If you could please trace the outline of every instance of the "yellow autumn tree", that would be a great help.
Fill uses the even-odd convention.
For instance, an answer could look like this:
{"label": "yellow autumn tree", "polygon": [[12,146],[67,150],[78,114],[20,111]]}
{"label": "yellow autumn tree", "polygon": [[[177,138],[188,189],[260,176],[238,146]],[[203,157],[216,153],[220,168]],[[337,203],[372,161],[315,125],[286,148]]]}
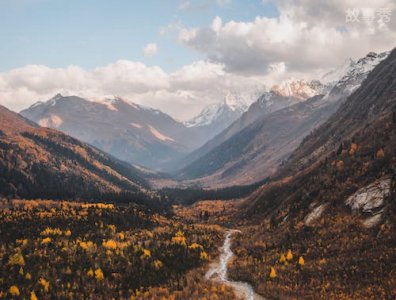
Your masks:
{"label": "yellow autumn tree", "polygon": [[8,263],[10,265],[17,265],[21,266],[21,267],[25,265],[25,261],[23,256],[21,252],[18,252],[11,256],[10,257]]}
{"label": "yellow autumn tree", "polygon": [[89,272],[88,270],[87,274],[89,277],[94,277],[94,273],[92,269],[89,269]]}
{"label": "yellow autumn tree", "polygon": [[15,285],[14,285],[9,288],[9,292],[12,296],[17,297],[21,296],[20,295],[20,292],[18,287]]}
{"label": "yellow autumn tree", "polygon": [[79,246],[83,249],[87,251],[94,251],[95,247],[95,245],[92,241],[88,241],[86,242],[80,241],[79,244]]}
{"label": "yellow autumn tree", "polygon": [[182,245],[183,246],[187,246],[186,239],[183,232],[180,230],[174,235],[176,236],[172,237],[172,242],[176,244]]}
{"label": "yellow autumn tree", "polygon": [[160,269],[163,265],[163,263],[159,260],[155,260],[153,263],[153,264],[156,270],[157,268],[157,270]]}
{"label": "yellow autumn tree", "polygon": [[143,249],[143,256],[146,257],[151,257],[151,251],[148,249]]}
{"label": "yellow autumn tree", "polygon": [[30,295],[30,300],[38,300],[38,299],[34,291],[32,291]]}
{"label": "yellow autumn tree", "polygon": [[276,271],[274,267],[270,267],[270,273],[269,275],[270,279],[276,278],[277,276],[277,275]]}
{"label": "yellow autumn tree", "polygon": [[291,261],[293,259],[293,255],[291,250],[289,249],[286,256],[287,261]]}
{"label": "yellow autumn tree", "polygon": [[49,280],[48,282],[45,278],[41,278],[39,279],[39,283],[43,288],[45,292],[48,292],[49,291],[49,287],[50,285]]}
{"label": "yellow autumn tree", "polygon": [[302,266],[305,264],[305,261],[303,257],[304,256],[300,256],[298,262],[299,265]]}
{"label": "yellow autumn tree", "polygon": [[208,260],[208,255],[205,251],[201,251],[200,255],[200,259],[203,260]]}
{"label": "yellow autumn tree", "polygon": [[284,264],[286,263],[286,258],[284,254],[282,254],[279,259],[279,263]]}
{"label": "yellow autumn tree", "polygon": [[195,243],[193,243],[187,248],[192,249],[197,249],[200,248],[198,249],[203,249],[203,246],[199,244]]}
{"label": "yellow autumn tree", "polygon": [[99,281],[103,280],[104,278],[104,276],[103,271],[99,268],[98,267],[95,271],[95,279]]}
{"label": "yellow autumn tree", "polygon": [[385,155],[384,151],[382,148],[378,150],[376,154],[376,157],[379,158],[383,158]]}
{"label": "yellow autumn tree", "polygon": [[113,240],[106,240],[108,241],[103,241],[102,245],[107,249],[113,250],[117,249],[117,243]]}
{"label": "yellow autumn tree", "polygon": [[41,244],[45,245],[46,244],[50,243],[51,242],[51,238],[49,237],[44,238],[41,242]]}

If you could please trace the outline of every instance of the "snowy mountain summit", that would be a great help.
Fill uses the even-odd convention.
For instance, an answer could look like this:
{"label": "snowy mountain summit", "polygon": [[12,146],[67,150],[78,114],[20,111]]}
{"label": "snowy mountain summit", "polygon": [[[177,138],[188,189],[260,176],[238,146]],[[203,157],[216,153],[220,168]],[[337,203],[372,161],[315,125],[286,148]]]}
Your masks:
{"label": "snowy mountain summit", "polygon": [[305,100],[314,96],[323,93],[324,87],[322,83],[316,80],[309,81],[300,79],[301,80],[290,79],[284,81],[278,85],[274,85],[271,89],[272,92],[278,95],[285,97],[293,97],[300,100]]}
{"label": "snowy mountain summit", "polygon": [[219,123],[225,123],[230,124],[240,116],[246,111],[248,107],[244,100],[235,93],[228,93],[224,98],[222,102],[206,106],[200,113],[200,114],[184,124],[188,127],[197,127],[208,126],[212,124]]}
{"label": "snowy mountain summit", "polygon": [[340,67],[329,72],[325,74],[322,78],[322,82],[324,82],[328,85],[332,85],[334,87],[331,93],[337,92],[341,92],[345,93],[349,95],[359,87],[363,81],[374,68],[375,67],[388,56],[390,52],[384,52],[378,54],[374,52],[370,52],[364,57],[356,61],[349,59]]}

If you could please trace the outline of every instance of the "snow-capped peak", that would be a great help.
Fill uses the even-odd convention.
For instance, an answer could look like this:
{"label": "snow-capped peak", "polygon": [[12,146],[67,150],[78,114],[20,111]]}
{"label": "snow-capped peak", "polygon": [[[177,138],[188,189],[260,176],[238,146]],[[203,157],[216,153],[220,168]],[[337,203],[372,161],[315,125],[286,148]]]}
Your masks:
{"label": "snow-capped peak", "polygon": [[292,97],[296,98],[300,100],[305,100],[312,97],[322,93],[323,91],[323,85],[318,81],[307,81],[303,79],[295,80],[297,79],[289,79],[284,81],[279,84],[275,85],[271,88],[271,92],[284,97]]}
{"label": "snow-capped peak", "polygon": [[223,106],[224,105],[228,107],[233,111],[242,110],[246,110],[247,106],[247,105],[245,102],[238,94],[229,92],[229,94],[228,92],[224,98]]}
{"label": "snow-capped peak", "polygon": [[336,68],[331,70],[324,74],[321,78],[321,82],[327,85],[332,85],[332,86],[340,80],[348,71],[355,62],[351,59],[353,58],[347,58],[343,63],[343,64]]}
{"label": "snow-capped peak", "polygon": [[62,99],[63,98],[62,94],[58,93],[56,95],[47,101],[48,104],[52,106],[54,106],[58,100]]}
{"label": "snow-capped peak", "polygon": [[121,97],[112,95],[111,95],[100,98],[93,98],[89,99],[90,101],[106,105],[109,110],[118,111],[117,104],[122,103],[128,104],[128,105],[133,107],[138,110],[140,110],[142,109],[141,105],[139,105],[131,101],[125,99]]}
{"label": "snow-capped peak", "polygon": [[[329,78],[329,74],[333,82],[331,83],[332,89],[330,93],[331,94],[340,92],[346,95],[348,95],[355,91],[361,84],[371,71],[382,61],[388,56],[390,52],[377,53],[371,52],[364,57],[360,59],[356,62],[350,59],[339,68],[324,75],[325,79]],[[327,97],[323,98],[327,100]]]}
{"label": "snow-capped peak", "polygon": [[199,115],[184,123],[188,127],[196,127],[209,125],[213,123],[223,121],[227,122],[231,119],[235,119],[241,115],[246,111],[248,107],[244,100],[235,93],[228,92],[222,102],[209,105],[203,108]]}

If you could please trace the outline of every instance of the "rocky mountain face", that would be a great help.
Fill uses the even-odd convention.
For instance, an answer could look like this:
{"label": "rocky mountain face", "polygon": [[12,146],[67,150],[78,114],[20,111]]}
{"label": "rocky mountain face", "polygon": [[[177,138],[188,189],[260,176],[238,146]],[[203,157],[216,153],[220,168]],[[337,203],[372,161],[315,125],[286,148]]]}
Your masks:
{"label": "rocky mountain face", "polygon": [[76,96],[66,97],[58,95],[44,103],[37,103],[20,113],[20,114],[42,126],[53,128],[57,129],[78,139],[91,144],[108,153],[122,160],[151,168],[158,169],[166,163],[173,159],[181,156],[188,148],[182,144],[182,138],[186,133],[186,128],[180,123],[160,111],[134,104],[128,103],[120,98],[106,99],[100,102],[93,102]]}
{"label": "rocky mountain face", "polygon": [[[386,57],[388,53],[378,54],[371,53],[356,63],[352,62],[336,83],[323,85],[318,82],[305,83],[285,84],[283,89],[277,87],[270,92],[269,96],[265,94],[253,104],[246,113],[229,127],[202,147],[188,156],[193,162],[184,166],[180,173],[180,178],[194,180],[206,184],[216,185],[247,184],[260,181],[274,173],[300,143],[306,135],[325,121],[333,114],[345,99],[349,95],[357,88],[375,66]],[[304,97],[310,96],[316,93],[321,94],[310,98],[304,101]],[[293,94],[293,98],[288,97]]]}
{"label": "rocky mountain face", "polygon": [[[305,299],[350,297],[355,299],[392,297],[395,284],[393,259],[395,250],[396,196],[396,49],[374,69],[357,89],[344,101],[336,112],[303,141],[281,168],[245,202],[245,208],[233,217],[246,224],[248,228],[235,242],[236,259],[243,262],[230,268],[230,279],[237,281],[248,281],[258,293],[270,298]],[[282,279],[279,284],[273,282],[263,284],[263,270],[272,265]],[[292,263],[283,263],[279,253],[286,255],[286,249],[290,249],[287,253],[293,254]],[[259,253],[266,261],[250,259]],[[287,286],[299,282],[299,289],[291,289]],[[336,288],[322,288],[331,286]]]}
{"label": "rocky mountain face", "polygon": [[126,163],[120,161],[94,148],[56,130],[40,127],[19,115],[0,106],[0,195],[4,197],[10,197],[60,199],[83,199],[88,200],[100,194],[105,195],[119,195],[125,193],[130,195],[130,201],[137,201],[151,198],[150,193],[146,190],[148,186],[143,173]]}
{"label": "rocky mountain face", "polygon": [[[330,205],[329,207],[343,207],[348,206],[353,210],[359,210],[366,220],[369,226],[385,217],[385,212],[393,209],[390,200],[395,198],[396,157],[396,49],[374,69],[363,82],[359,88],[355,90],[330,118],[310,134],[292,154],[286,163],[273,177],[274,181],[262,187],[252,198],[253,204],[249,212],[253,213],[258,210],[270,212],[277,206],[290,207],[293,202],[293,214],[297,214],[301,217],[305,214],[312,213],[315,208],[321,205]],[[276,202],[273,195],[277,193]]]}

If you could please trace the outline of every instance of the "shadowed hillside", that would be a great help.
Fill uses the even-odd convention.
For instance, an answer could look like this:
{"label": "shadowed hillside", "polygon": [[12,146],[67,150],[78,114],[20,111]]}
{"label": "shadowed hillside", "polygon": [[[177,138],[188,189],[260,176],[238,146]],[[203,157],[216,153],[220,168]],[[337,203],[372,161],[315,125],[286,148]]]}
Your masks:
{"label": "shadowed hillside", "polygon": [[0,179],[1,195],[8,197],[67,199],[89,199],[95,195],[114,195],[129,194],[135,200],[149,198],[155,195],[146,190],[147,184],[141,172],[131,166],[77,140],[55,130],[38,127],[16,114],[0,106],[0,166],[1,174]]}

